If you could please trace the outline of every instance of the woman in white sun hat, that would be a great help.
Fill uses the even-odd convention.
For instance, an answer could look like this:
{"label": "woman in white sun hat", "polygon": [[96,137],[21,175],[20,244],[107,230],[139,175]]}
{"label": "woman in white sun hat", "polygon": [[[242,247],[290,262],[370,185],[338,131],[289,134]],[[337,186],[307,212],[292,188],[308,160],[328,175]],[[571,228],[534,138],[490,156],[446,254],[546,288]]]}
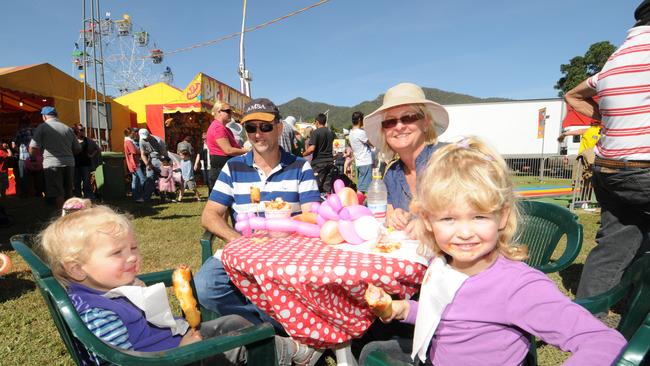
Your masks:
{"label": "woman in white sun hat", "polygon": [[388,89],[384,96],[382,105],[375,111],[364,118],[364,125],[369,141],[380,149],[388,160],[398,158],[388,166],[383,179],[387,187],[388,195],[388,205],[386,225],[396,229],[410,231],[411,214],[408,212],[412,194],[416,189],[418,175],[425,167],[432,153],[444,144],[437,142],[438,137],[446,130],[449,122],[448,114],[444,107],[437,103],[427,99],[422,89],[413,83],[400,83]]}

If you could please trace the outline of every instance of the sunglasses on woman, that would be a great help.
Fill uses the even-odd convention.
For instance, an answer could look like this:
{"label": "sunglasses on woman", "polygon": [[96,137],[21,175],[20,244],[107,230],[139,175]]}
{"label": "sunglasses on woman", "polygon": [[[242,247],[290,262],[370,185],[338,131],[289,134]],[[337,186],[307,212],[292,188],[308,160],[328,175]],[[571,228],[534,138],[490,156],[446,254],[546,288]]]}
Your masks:
{"label": "sunglasses on woman", "polygon": [[260,132],[265,133],[271,132],[272,131],[274,127],[274,123],[265,122],[259,123],[259,124],[251,122],[246,122],[245,124],[244,122],[244,127],[247,133],[252,133],[250,134],[256,133],[256,132],[259,127]]}
{"label": "sunglasses on woman", "polygon": [[423,114],[417,113],[411,113],[402,116],[398,118],[390,118],[382,121],[381,124],[383,129],[389,129],[395,127],[400,120],[404,124],[411,124],[420,120],[424,118]]}

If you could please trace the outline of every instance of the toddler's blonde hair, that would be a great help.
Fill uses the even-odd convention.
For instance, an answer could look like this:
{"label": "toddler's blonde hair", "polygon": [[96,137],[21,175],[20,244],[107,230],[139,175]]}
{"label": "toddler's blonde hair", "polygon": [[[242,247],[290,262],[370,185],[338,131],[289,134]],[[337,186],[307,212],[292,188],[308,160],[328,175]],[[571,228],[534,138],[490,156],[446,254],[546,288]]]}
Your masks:
{"label": "toddler's blonde hair", "polygon": [[494,213],[499,216],[507,210],[508,214],[505,227],[499,231],[497,242],[497,250],[507,258],[515,260],[527,259],[527,251],[525,246],[513,245],[512,241],[517,229],[518,213],[512,182],[507,164],[499,154],[478,138],[468,137],[456,143],[451,143],[441,148],[433,154],[427,166],[420,177],[417,192],[411,203],[411,211],[417,214],[415,229],[421,244],[417,252],[429,258],[432,254],[445,255],[437,244],[432,232],[426,229],[423,221],[429,219],[432,213],[448,209],[461,202],[465,202],[471,207],[481,212]]}
{"label": "toddler's blonde hair", "polygon": [[118,213],[106,206],[95,206],[68,213],[55,220],[39,234],[38,238],[54,277],[66,286],[70,283],[71,279],[66,272],[63,264],[72,261],[78,261],[83,264],[96,245],[101,245],[96,236],[101,234],[120,239],[125,237],[133,229],[130,220],[126,215]]}

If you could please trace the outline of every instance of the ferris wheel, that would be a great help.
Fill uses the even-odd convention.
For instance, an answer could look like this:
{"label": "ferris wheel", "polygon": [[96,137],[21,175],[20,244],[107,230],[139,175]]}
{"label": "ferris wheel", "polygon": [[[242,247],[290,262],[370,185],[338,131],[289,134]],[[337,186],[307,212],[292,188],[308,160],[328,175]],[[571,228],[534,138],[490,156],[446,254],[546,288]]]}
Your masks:
{"label": "ferris wheel", "polygon": [[105,18],[90,24],[80,32],[79,38],[72,53],[73,68],[77,71],[83,70],[85,62],[87,76],[80,72],[79,78],[91,78],[97,64],[89,61],[95,59],[101,60],[103,64],[103,80],[99,82],[104,84],[107,94],[117,96],[127,94],[161,81],[171,84],[173,80],[173,73],[170,67],[163,65],[164,53],[157,47],[150,34],[142,28],[136,25],[128,14],[124,14],[121,19],[112,19],[110,13],[106,13]]}

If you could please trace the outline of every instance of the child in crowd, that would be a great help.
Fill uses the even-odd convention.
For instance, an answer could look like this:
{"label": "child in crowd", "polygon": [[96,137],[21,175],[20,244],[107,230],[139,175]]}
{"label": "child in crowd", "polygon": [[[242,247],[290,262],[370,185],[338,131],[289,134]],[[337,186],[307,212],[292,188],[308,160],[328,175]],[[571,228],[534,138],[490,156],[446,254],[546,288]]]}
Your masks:
{"label": "child in crowd", "polygon": [[176,186],[175,181],[173,175],[173,168],[171,162],[169,158],[165,156],[160,157],[161,163],[160,173],[158,183],[158,189],[160,193],[161,202],[165,202],[168,197],[168,193],[171,193],[171,201],[176,202],[175,198]]}
{"label": "child in crowd", "polygon": [[[130,219],[105,206],[90,206],[90,201],[73,198],[65,203],[64,207],[74,208],[50,224],[40,235],[40,241],[54,276],[66,288],[72,302],[85,324],[98,338],[120,349],[148,352],[160,351],[197,342],[204,338],[216,336],[250,326],[250,322],[237,315],[227,315],[211,321],[201,323],[198,330],[189,330],[183,335],[173,335],[171,329],[155,326],[146,319],[144,312],[125,297],[107,298],[101,295],[117,287],[144,284],[136,278],[142,263],[137,242]],[[307,364],[314,354],[313,350],[290,339],[276,336],[276,351],[281,366],[290,366],[291,362]],[[243,365],[246,361],[245,347],[239,347],[210,359],[210,364],[221,365]],[[99,363],[95,355],[90,355],[92,363]]]}
{"label": "child in crowd", "polygon": [[521,365],[529,350],[529,333],[572,354],[565,364],[578,365],[610,365],[627,341],[615,330],[608,328],[586,310],[566,297],[546,275],[518,261],[526,258],[525,247],[513,245],[512,240],[517,227],[517,207],[509,171],[503,158],[481,141],[473,137],[443,147],[434,154],[419,181],[428,183],[420,186],[410,208],[417,213],[415,230],[421,243],[418,252],[433,259],[423,280],[419,300],[393,300],[392,314],[381,319],[386,323],[395,319],[416,325],[410,355],[404,353],[404,341],[371,342],[363,348],[360,361],[362,366],[369,352],[379,349],[407,362],[416,357],[438,366],[455,365]]}
{"label": "child in crowd", "polygon": [[183,184],[179,196],[179,202],[182,201],[183,195],[185,189],[192,190],[195,194],[197,201],[201,201],[201,196],[196,184],[194,177],[194,171],[192,162],[190,154],[187,150],[183,150],[180,154],[182,159],[180,163],[180,167],[182,176]]}

